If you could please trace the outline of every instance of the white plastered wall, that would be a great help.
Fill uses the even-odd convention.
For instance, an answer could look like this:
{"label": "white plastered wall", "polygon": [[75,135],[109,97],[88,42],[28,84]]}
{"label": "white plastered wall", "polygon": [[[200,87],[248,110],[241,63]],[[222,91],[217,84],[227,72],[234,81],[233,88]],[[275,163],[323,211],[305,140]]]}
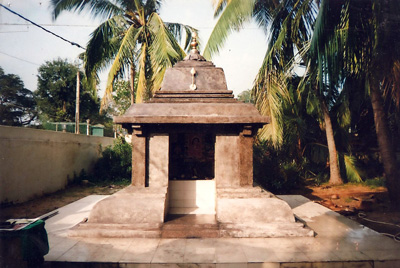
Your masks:
{"label": "white plastered wall", "polygon": [[78,175],[83,168],[86,172],[90,172],[96,161],[101,155],[100,150],[100,146],[105,147],[113,144],[113,138],[89,136],[76,134],[16,127],[0,126],[0,203],[12,202],[16,203],[26,201],[34,197],[53,192],[64,188],[73,177],[74,173]]}

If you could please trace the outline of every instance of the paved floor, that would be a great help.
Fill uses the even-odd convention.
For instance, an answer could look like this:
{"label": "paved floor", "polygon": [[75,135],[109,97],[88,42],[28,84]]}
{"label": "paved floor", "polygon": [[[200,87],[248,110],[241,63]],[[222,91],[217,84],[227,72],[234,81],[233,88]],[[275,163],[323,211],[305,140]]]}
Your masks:
{"label": "paved floor", "polygon": [[132,238],[128,239],[112,238],[75,238],[67,236],[68,229],[76,224],[89,215],[90,210],[96,202],[107,196],[93,195],[82,199],[59,209],[59,214],[47,220],[46,225],[50,246],[50,251],[45,257],[47,267],[262,267],[267,268],[290,267],[368,267],[375,268],[400,267],[400,244],[395,241],[338,214],[301,196],[278,196],[288,202],[293,209],[295,215],[303,220],[317,233],[316,237],[294,238],[220,238],[198,239],[154,239]]}

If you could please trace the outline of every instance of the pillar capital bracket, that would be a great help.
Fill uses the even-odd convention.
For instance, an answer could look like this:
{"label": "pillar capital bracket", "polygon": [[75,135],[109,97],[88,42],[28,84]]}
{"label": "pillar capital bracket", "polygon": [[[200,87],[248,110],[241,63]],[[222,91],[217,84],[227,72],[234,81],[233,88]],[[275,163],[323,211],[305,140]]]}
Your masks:
{"label": "pillar capital bracket", "polygon": [[143,136],[143,127],[140,125],[133,125],[131,126],[133,131],[132,132],[133,135],[139,136]]}
{"label": "pillar capital bracket", "polygon": [[250,125],[245,125],[243,128],[242,133],[241,131],[241,135],[249,137],[247,136],[253,136],[253,127]]}

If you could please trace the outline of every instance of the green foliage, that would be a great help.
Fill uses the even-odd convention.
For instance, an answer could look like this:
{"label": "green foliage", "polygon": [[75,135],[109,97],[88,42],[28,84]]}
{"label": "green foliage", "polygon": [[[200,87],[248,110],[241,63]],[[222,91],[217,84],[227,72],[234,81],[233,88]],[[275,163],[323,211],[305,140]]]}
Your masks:
{"label": "green foliage", "polygon": [[[66,60],[57,59],[52,61],[48,61],[39,67],[38,82],[38,87],[35,95],[38,105],[38,109],[43,120],[57,122],[75,121],[75,115],[76,85],[78,68]],[[81,79],[80,90],[80,117],[86,119],[98,114],[99,106],[99,101],[96,97],[92,95],[92,90],[85,85],[85,76],[81,71],[80,75]]]}
{"label": "green foliage", "polygon": [[117,181],[131,180],[132,162],[132,148],[130,144],[126,143],[123,139],[120,138],[115,140],[114,145],[106,147],[102,152],[102,157],[97,161],[95,165],[94,172],[90,181],[97,182],[106,181],[119,182]]}
{"label": "green foliage", "polygon": [[266,189],[276,194],[280,194],[289,193],[291,190],[299,188],[305,182],[302,176],[304,173],[304,169],[290,158],[282,148],[278,151],[269,141],[259,141],[254,147],[254,157],[253,161],[254,167],[254,180],[260,185]]}
{"label": "green foliage", "polygon": [[[38,87],[34,94],[38,109],[39,117],[42,122],[50,121],[51,122],[71,122],[75,121],[76,86],[78,68],[66,60],[61,59],[57,59],[52,61],[48,61],[39,67],[38,82]],[[105,125],[105,136],[113,136],[112,129],[112,119],[105,113],[99,115],[100,103],[99,98],[95,95],[92,87],[88,82],[83,72],[80,72],[80,122],[85,122],[90,119],[90,125],[101,124]]]}
{"label": "green foliage", "polygon": [[[129,81],[122,80],[118,80],[114,82],[114,87],[113,85],[114,90],[113,99],[112,109],[113,109],[112,113],[116,115],[120,115],[124,114],[127,109],[131,106],[131,89]],[[134,80],[137,81],[137,79]]]}
{"label": "green foliage", "polygon": [[357,161],[356,157],[350,155],[344,154],[343,157],[344,166],[346,173],[347,180],[350,182],[362,182],[362,179],[360,170],[357,165]]}
{"label": "green foliage", "polygon": [[36,105],[32,92],[24,87],[24,84],[21,80],[19,76],[12,74],[5,74],[2,68],[0,66],[0,125],[21,126],[29,125],[36,118],[37,114],[35,109]]}
{"label": "green foliage", "polygon": [[136,90],[136,102],[140,102],[153,94],[160,87],[166,68],[170,67],[177,61],[183,58],[185,54],[179,43],[180,39],[185,36],[185,48],[189,47],[192,32],[197,32],[197,30],[189,26],[176,23],[163,22],[158,14],[161,6],[161,1],[155,0],[149,0],[145,1],[139,0],[132,1],[128,0],[110,1],[112,0],[94,1],[70,0],[51,0],[54,18],[58,17],[63,11],[71,11],[79,13],[85,10],[90,12],[92,16],[106,19],[92,33],[84,55],[85,69],[88,76],[92,79],[99,72],[110,66],[105,94],[102,100],[102,108],[106,108],[112,96],[114,80],[126,76],[128,70],[138,73],[138,80]]}
{"label": "green foliage", "polygon": [[245,103],[254,103],[254,99],[252,95],[250,88],[249,90],[246,90],[240,93],[237,98],[241,101]]}
{"label": "green foliage", "polygon": [[366,185],[372,188],[382,187],[386,187],[386,181],[384,177],[377,177],[369,179],[368,179],[364,182],[365,184]]}
{"label": "green foliage", "polygon": [[[235,30],[241,29],[243,24],[249,21],[253,13],[254,7],[256,0],[249,0],[245,1],[239,0],[230,0],[223,3],[217,4],[216,11],[214,16],[216,17],[220,15],[217,22],[205,47],[203,55],[206,59],[210,59],[212,55],[217,54],[227,39],[229,34]],[[222,13],[222,9],[224,9]]]}
{"label": "green foliage", "polygon": [[[211,35],[205,50],[207,57],[217,53],[229,34],[235,30],[240,31],[242,23],[251,17],[269,33],[268,49],[258,74],[252,91],[257,107],[262,114],[270,116],[270,123],[259,132],[259,137],[275,141],[275,150],[266,144],[269,153],[280,160],[258,155],[259,165],[264,166],[264,170],[257,170],[261,179],[267,172],[270,186],[280,188],[285,179],[281,172],[285,172],[293,161],[305,178],[311,177],[316,183],[321,184],[329,179],[329,165],[334,165],[337,161],[328,161],[329,157],[325,129],[333,129],[334,133],[329,135],[329,151],[338,155],[340,165],[341,175],[347,182],[358,183],[383,174],[383,169],[373,151],[378,149],[375,131],[379,133],[381,151],[381,160],[385,162],[386,176],[391,178],[393,196],[398,196],[398,185],[395,172],[396,158],[394,153],[390,154],[391,150],[398,147],[400,143],[397,137],[400,132],[399,100],[400,96],[400,50],[392,49],[397,43],[400,2],[396,0],[378,1],[315,1],[311,0],[293,1],[239,1],[215,0],[215,15],[220,17]],[[385,96],[385,102],[377,100],[373,111],[368,96],[371,91]],[[306,69],[300,83],[293,73],[300,64]],[[384,129],[387,121],[389,126],[388,132]],[[382,110],[388,114],[387,120]],[[387,141],[392,141],[393,147]],[[384,137],[384,133],[390,134]]]}

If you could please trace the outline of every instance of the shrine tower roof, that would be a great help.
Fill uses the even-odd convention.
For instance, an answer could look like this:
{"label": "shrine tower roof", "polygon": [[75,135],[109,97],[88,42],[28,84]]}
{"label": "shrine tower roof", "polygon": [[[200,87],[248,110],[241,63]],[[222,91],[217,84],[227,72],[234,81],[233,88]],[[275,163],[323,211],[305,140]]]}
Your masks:
{"label": "shrine tower roof", "polygon": [[114,123],[153,124],[256,124],[260,126],[269,122],[269,117],[260,115],[254,105],[243,103],[235,99],[232,91],[228,90],[224,72],[222,68],[219,68],[199,54],[195,39],[192,43],[192,49],[185,59],[176,63],[173,67],[166,70],[163,82],[161,88],[155,93],[153,98],[144,103],[134,104],[128,109],[124,115],[114,117]]}

